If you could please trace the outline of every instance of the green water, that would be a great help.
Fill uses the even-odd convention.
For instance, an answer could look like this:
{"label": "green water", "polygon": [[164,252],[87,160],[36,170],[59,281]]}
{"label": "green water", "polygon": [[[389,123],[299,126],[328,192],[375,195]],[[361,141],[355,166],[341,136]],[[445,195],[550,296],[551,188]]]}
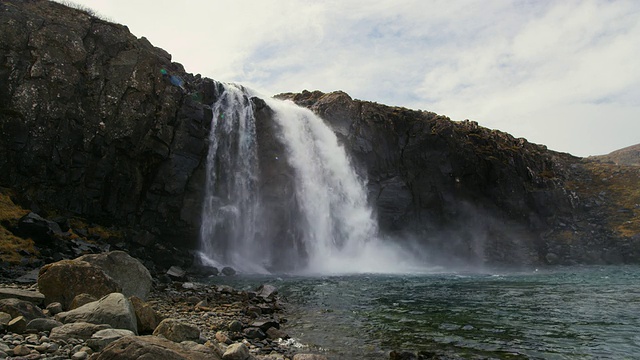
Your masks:
{"label": "green water", "polygon": [[291,304],[287,331],[312,349],[321,350],[331,359],[388,359],[389,350],[427,351],[452,358],[539,359],[640,359],[640,267],[575,267],[541,271],[516,272],[423,274],[419,275],[362,275],[319,277],[260,277],[233,279],[234,285],[249,288],[265,281],[276,285]]}

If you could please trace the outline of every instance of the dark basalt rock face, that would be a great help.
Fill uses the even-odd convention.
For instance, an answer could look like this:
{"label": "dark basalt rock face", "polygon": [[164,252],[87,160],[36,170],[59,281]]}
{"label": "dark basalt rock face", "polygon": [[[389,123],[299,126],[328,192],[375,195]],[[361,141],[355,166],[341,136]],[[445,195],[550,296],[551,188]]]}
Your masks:
{"label": "dark basalt rock face", "polygon": [[[589,172],[588,165],[584,160],[567,154],[550,151],[544,146],[533,144],[505,133],[484,128],[471,121],[456,122],[433,113],[386,106],[352,99],[343,92],[325,93],[305,91],[299,94],[283,94],[279,96],[311,109],[329,122],[368,181],[369,190],[382,230],[398,239],[427,246],[427,252],[435,262],[444,257],[447,262],[458,260],[462,263],[490,264],[589,263],[638,262],[637,249],[633,254],[621,247],[638,249],[638,240],[630,241],[594,223],[605,224],[607,211],[593,205],[593,194],[584,187],[576,187],[573,183],[578,174]],[[573,236],[567,236],[567,226],[572,226]]]}
{"label": "dark basalt rock face", "polygon": [[[175,243],[191,246],[198,233],[207,146],[206,140],[212,114],[206,104],[212,103],[215,87],[212,80],[186,74],[180,64],[172,63],[169,53],[153,46],[144,38],[138,39],[124,26],[108,23],[81,11],[48,1],[9,1],[0,3],[0,133],[0,185],[15,189],[22,197],[23,203],[71,212],[103,224],[141,227]],[[161,69],[185,79],[187,88],[173,87]]]}

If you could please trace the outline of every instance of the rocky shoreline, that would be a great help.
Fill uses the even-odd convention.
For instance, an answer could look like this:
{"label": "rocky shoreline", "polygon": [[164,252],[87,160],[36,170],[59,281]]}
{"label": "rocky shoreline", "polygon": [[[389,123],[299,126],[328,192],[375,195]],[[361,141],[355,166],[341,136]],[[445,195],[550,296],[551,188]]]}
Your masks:
{"label": "rocky shoreline", "polygon": [[[146,355],[166,359],[204,359],[247,360],[251,359],[314,360],[327,359],[323,355],[306,353],[304,347],[286,334],[286,305],[279,296],[275,287],[266,284],[253,291],[240,291],[226,285],[211,285],[164,276],[152,278],[139,261],[120,251],[91,255],[100,259],[89,259],[93,264],[82,259],[64,260],[40,268],[35,284],[27,284],[4,278],[0,287],[0,359],[56,360],[61,359],[139,359]],[[119,262],[104,269],[94,264],[101,262]],[[141,266],[138,276],[131,272],[135,262]],[[109,275],[102,279],[94,272],[96,268]],[[118,292],[113,292],[109,288],[111,279],[115,281]],[[141,297],[126,294],[142,289]],[[55,289],[50,285],[61,283],[66,284]],[[144,294],[147,283],[150,289]]]}

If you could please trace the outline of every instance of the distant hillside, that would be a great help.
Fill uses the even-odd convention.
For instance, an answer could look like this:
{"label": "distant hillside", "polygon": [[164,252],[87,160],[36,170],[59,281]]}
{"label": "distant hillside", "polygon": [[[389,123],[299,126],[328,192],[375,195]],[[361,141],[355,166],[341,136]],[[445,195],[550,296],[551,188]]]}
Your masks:
{"label": "distant hillside", "polygon": [[609,154],[600,156],[595,156],[591,158],[601,162],[610,162],[619,165],[640,166],[640,144],[635,145],[631,146],[618,150],[614,151]]}

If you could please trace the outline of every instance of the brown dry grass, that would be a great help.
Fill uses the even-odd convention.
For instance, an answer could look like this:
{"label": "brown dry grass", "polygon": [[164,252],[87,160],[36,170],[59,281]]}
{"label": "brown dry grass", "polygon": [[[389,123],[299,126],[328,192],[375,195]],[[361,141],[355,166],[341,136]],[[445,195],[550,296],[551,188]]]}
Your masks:
{"label": "brown dry grass", "polygon": [[569,185],[577,191],[579,195],[602,199],[606,211],[606,216],[609,227],[622,237],[629,237],[640,234],[640,167],[619,165],[590,161],[586,161],[584,167],[592,181],[572,181]]}
{"label": "brown dry grass", "polygon": [[15,226],[20,218],[30,212],[17,205],[12,201],[8,191],[4,189],[0,189],[0,260],[15,264],[19,263],[23,257],[18,251],[24,250],[32,254],[37,254],[33,240],[20,238],[12,234],[7,228],[7,226]]}

